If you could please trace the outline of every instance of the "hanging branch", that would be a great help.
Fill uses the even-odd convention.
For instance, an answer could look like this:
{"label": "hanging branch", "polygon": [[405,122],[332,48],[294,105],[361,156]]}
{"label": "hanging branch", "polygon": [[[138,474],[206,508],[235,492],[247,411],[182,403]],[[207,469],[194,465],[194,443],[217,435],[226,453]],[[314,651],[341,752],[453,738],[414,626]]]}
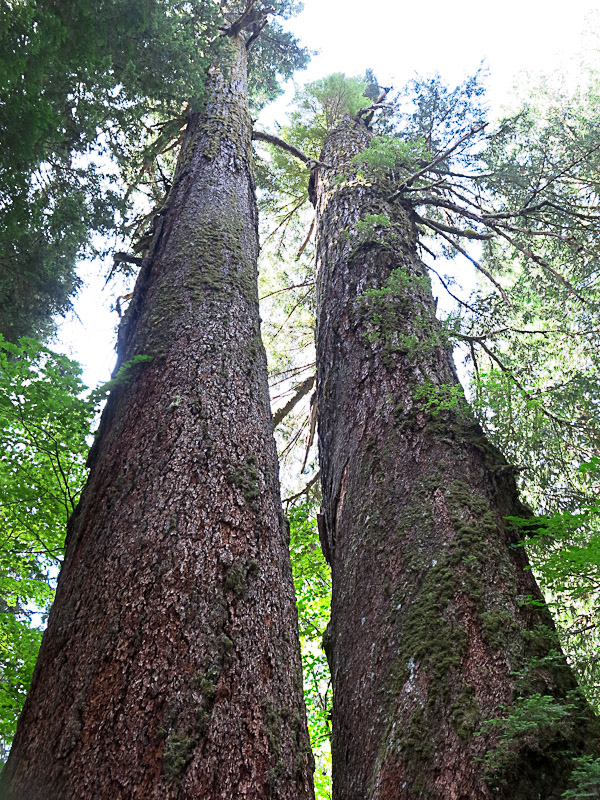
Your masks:
{"label": "hanging branch", "polygon": [[310,449],[313,443],[316,429],[317,415],[317,406],[316,391],[311,398],[311,409],[309,430],[304,458],[300,472],[304,473],[308,458]]}
{"label": "hanging branch", "polygon": [[442,277],[439,272],[429,265],[425,264],[428,270],[429,270],[435,274],[445,290],[455,301],[466,308],[474,314],[479,315],[475,308],[466,302],[461,299],[451,292],[446,282]]}
{"label": "hanging branch", "polygon": [[293,447],[296,443],[300,437],[305,426],[309,420],[308,414],[303,421],[299,428],[292,438],[284,448],[279,454],[279,458],[282,459]]}
{"label": "hanging branch", "polygon": [[[265,238],[265,242],[272,238],[284,225],[287,230],[287,225],[291,220],[296,212],[299,210],[306,200],[306,196],[302,195],[298,201],[291,210],[286,213],[279,223]],[[284,229],[283,235],[285,235],[285,231]],[[283,211],[283,208],[278,209]]]}
{"label": "hanging branch", "polygon": [[528,258],[541,266],[553,275],[576,297],[583,303],[588,303],[577,291],[573,285],[544,259],[536,254],[528,248],[521,245],[512,237],[500,228],[490,224],[491,229],[496,231],[499,235],[506,239],[512,246]]}
{"label": "hanging branch", "polygon": [[315,224],[316,216],[314,216],[312,221],[307,235],[296,256],[297,261],[301,256],[308,244],[311,236],[314,229]]}
{"label": "hanging branch", "polygon": [[[469,343],[475,343],[479,345],[493,362],[497,364],[501,371],[506,374],[529,402],[534,402],[534,397],[523,385],[516,377],[511,369],[505,365],[501,359],[486,345],[484,336],[470,336],[465,334],[455,333],[456,337]],[[572,428],[576,427],[572,420],[560,417],[554,414],[542,405],[539,406],[541,411],[547,418],[560,425]]]}
{"label": "hanging branch", "polygon": [[271,338],[272,342],[279,334],[284,328],[286,324],[295,312],[304,302],[312,290],[310,287],[307,292],[301,296],[299,300],[295,304],[292,309],[289,313],[284,321],[278,329]]}
{"label": "hanging branch", "polygon": [[[478,271],[485,275],[492,284],[497,288],[505,302],[510,306],[513,306],[505,291],[497,281],[493,277],[490,272],[486,269],[463,248],[455,241],[439,229],[437,233],[449,242],[452,246],[472,263]],[[423,224],[428,224],[425,220]]]}

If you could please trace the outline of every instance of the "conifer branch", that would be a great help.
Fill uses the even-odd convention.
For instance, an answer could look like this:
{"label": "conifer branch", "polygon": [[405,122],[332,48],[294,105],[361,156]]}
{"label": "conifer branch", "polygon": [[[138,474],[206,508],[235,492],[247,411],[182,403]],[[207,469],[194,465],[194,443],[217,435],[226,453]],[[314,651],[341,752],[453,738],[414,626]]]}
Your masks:
{"label": "conifer branch", "polygon": [[475,240],[482,240],[487,241],[493,238],[493,234],[489,233],[482,234],[472,229],[461,229],[438,221],[434,221],[427,218],[415,215],[417,221],[428,226],[429,227],[440,232],[443,231],[464,238]]}
{"label": "conifer branch", "polygon": [[437,270],[435,270],[431,265],[425,264],[428,270],[434,273],[450,297],[451,297],[458,303],[462,306],[466,308],[473,313],[477,314],[476,309],[471,305],[465,301],[456,296],[450,289],[447,283]]}
{"label": "conifer branch", "polygon": [[434,168],[438,164],[443,161],[455,151],[461,144],[487,127],[488,123],[483,123],[478,126],[474,126],[465,134],[461,137],[449,148],[437,156],[422,168],[408,177],[386,200],[391,203],[401,196],[404,189],[412,185],[414,181]]}
{"label": "conifer branch", "polygon": [[535,253],[530,249],[521,245],[512,237],[499,227],[491,225],[489,226],[498,233],[502,237],[508,241],[513,247],[535,263],[538,264],[553,275],[561,283],[576,297],[583,303],[587,302],[577,291],[573,285],[563,276],[556,270],[543,258]]}
{"label": "conifer branch", "polygon": [[505,302],[510,306],[512,306],[512,304],[503,288],[493,277],[489,271],[485,268],[475,259],[457,242],[440,230],[436,232],[449,242],[452,246],[472,263],[478,271],[485,275],[492,284],[497,288]]}
{"label": "conifer branch", "polygon": [[319,469],[311,479],[305,486],[304,488],[295,494],[284,499],[282,502],[288,504],[299,498],[303,495],[307,495],[309,491],[319,479],[321,474]]}

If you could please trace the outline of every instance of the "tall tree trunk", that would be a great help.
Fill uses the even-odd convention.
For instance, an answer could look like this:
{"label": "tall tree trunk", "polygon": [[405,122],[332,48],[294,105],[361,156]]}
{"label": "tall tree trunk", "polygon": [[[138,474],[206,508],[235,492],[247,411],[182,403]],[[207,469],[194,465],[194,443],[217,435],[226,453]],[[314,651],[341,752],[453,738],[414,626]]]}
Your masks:
{"label": "tall tree trunk", "polygon": [[251,122],[247,106],[246,51],[241,37],[232,37],[233,53],[224,74],[213,72],[205,111],[190,118],[168,204],[156,222],[151,254],[145,259],[120,336],[120,362],[125,365],[137,355],[151,355],[154,360],[130,365],[110,396],[91,456],[91,475],[69,527],[66,557],[32,685],[3,778],[3,800],[155,799],[312,798],[312,762],[305,719],[297,625],[286,525],[281,509],[264,352],[260,338],[256,278],[257,216],[251,167]]}
{"label": "tall tree trunk", "polygon": [[[371,135],[363,122],[347,119],[327,140],[321,159],[333,168],[322,171],[317,204],[317,342],[319,431],[323,493],[322,539],[331,559],[333,576],[332,618],[325,641],[333,678],[333,800],[461,800],[558,798],[566,786],[573,754],[578,754],[594,723],[553,635],[553,624],[507,516],[524,514],[509,465],[487,441],[469,412],[452,363],[451,350],[436,319],[429,278],[417,254],[417,233],[409,205],[387,203],[391,189],[359,176],[351,158],[365,149]],[[529,698],[511,707],[530,723],[537,714],[544,724],[521,731],[500,748],[499,728],[489,727],[475,736],[484,720],[500,716],[519,696]]]}

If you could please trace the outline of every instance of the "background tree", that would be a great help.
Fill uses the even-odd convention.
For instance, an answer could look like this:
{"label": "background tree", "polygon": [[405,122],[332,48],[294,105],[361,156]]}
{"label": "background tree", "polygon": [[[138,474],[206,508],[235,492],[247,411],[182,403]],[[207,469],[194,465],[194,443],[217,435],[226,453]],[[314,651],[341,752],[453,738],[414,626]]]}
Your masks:
{"label": "background tree", "polygon": [[[170,155],[183,133],[188,112],[202,103],[206,69],[223,46],[219,31],[234,4],[219,1],[183,3],[160,0],[108,0],[101,2],[2,2],[0,6],[0,87],[4,101],[0,110],[1,161],[0,166],[0,257],[2,266],[0,282],[0,331],[13,342],[21,335],[45,336],[53,330],[53,315],[65,312],[79,283],[75,271],[76,258],[84,253],[105,255],[114,247],[92,233],[117,235],[117,243],[145,233],[153,215],[151,208],[164,202],[174,162]],[[279,92],[277,74],[286,77],[306,63],[307,55],[275,20],[270,22],[250,54],[251,101],[255,110]],[[283,0],[270,4],[274,11],[285,16],[294,11],[294,3]],[[144,206],[130,189],[138,186],[148,199]],[[276,71],[268,69],[276,59]],[[142,219],[135,219],[142,207]]]}
{"label": "background tree", "polygon": [[154,238],[119,333],[119,361],[129,371],[112,389],[90,457],[91,475],[70,523],[65,561],[30,691],[2,780],[4,798],[77,797],[92,791],[96,797],[264,797],[312,797],[312,763],[304,714],[300,657],[286,525],[281,510],[256,291],[257,223],[251,167],[251,121],[247,104],[246,51],[268,10],[249,4],[227,18],[225,60],[211,66],[204,109],[190,115],[167,206],[155,223]]}
{"label": "background tree", "polygon": [[0,595],[2,606],[0,613],[0,753],[6,758],[30,681],[41,638],[41,631],[32,623],[42,614],[45,618],[53,596],[57,570],[63,553],[66,522],[75,507],[86,473],[84,465],[92,412],[91,402],[82,396],[84,389],[77,364],[30,341],[17,346],[3,342],[0,354],[0,439],[2,447],[0,470],[2,534],[0,552]]}

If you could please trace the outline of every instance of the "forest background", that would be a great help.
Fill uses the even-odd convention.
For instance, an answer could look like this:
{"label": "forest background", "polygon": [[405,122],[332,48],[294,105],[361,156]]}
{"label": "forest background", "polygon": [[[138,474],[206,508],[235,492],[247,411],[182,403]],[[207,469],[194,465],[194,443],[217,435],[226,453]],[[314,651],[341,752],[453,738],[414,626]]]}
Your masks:
{"label": "forest background", "polygon": [[[440,4],[427,27],[426,38],[412,34],[423,24],[416,9],[391,10],[385,2],[351,28],[354,18],[332,3],[323,8],[307,2],[306,12],[285,24],[309,47],[321,48],[327,59],[315,57],[306,74],[296,73],[296,82],[313,81],[333,71],[362,77],[372,68],[380,85],[402,87],[414,73],[438,70],[447,84],[458,82],[476,70],[483,57],[490,66],[488,101],[494,118],[518,109],[526,101],[539,106],[589,89],[595,83],[594,66],[598,54],[597,23],[583,14],[594,4],[574,3],[564,17],[543,16],[541,4],[505,5],[501,17],[483,19],[472,3],[464,3],[459,15]],[[22,357],[2,362],[5,443],[12,456],[4,459],[3,485],[17,496],[27,481],[6,479],[25,466],[30,484],[43,485],[48,472],[66,464],[70,475],[57,477],[62,496],[49,489],[43,509],[37,498],[23,498],[36,513],[36,525],[54,533],[43,545],[53,556],[35,565],[29,557],[14,561],[12,518],[5,505],[6,538],[3,553],[4,598],[2,727],[0,731],[6,752],[35,658],[40,611],[50,604],[62,526],[84,476],[83,461],[90,408],[77,401],[81,389],[74,366],[28,342],[18,354]],[[328,739],[329,681],[320,642],[328,617],[328,570],[318,550],[314,521],[318,500],[315,454],[310,433],[311,411],[308,392],[278,430],[285,500],[293,532],[292,545],[304,648],[305,679],[312,737],[318,759],[317,789],[324,798],[328,793]],[[261,295],[266,296],[263,331],[272,366],[274,409],[280,409],[297,391],[299,383],[311,374],[311,329],[310,244],[296,261],[310,227],[310,210],[293,220],[287,216],[294,204],[280,207],[264,198],[265,215],[263,220],[264,252]],[[534,487],[529,496],[539,512],[551,514],[560,546],[542,552],[537,562],[540,579],[569,638],[566,647],[584,679],[590,698],[598,703],[598,642],[597,611],[598,538],[594,538],[593,506],[544,502],[547,486]],[[61,324],[58,336],[49,346],[89,363],[84,382],[91,386],[109,377],[117,313],[116,306],[128,292],[132,277],[118,276],[105,283],[113,265],[110,254],[80,265],[83,283],[68,327]],[[16,437],[12,398],[16,393],[41,412]],[[260,118],[261,126],[275,131],[294,90],[281,103],[265,108]],[[485,421],[490,402],[507,392],[505,384],[494,389],[489,382],[478,396],[480,417]],[[574,465],[589,490],[597,462],[593,456]],[[465,259],[460,266],[465,292],[478,289],[477,276]],[[74,346],[77,340],[109,345],[90,354]],[[453,305],[439,284],[440,314],[451,313]],[[517,439],[512,443],[505,437],[501,444],[516,453],[533,445]],[[527,68],[538,74],[520,75],[515,93],[506,91],[518,69]],[[95,243],[100,250],[118,249],[125,244],[101,239]],[[108,314],[97,314],[98,297],[105,297]],[[57,391],[48,399],[43,392],[49,381]],[[462,375],[467,383],[474,377],[466,368]],[[302,353],[294,353],[293,342],[301,342]],[[587,539],[575,540],[583,525]],[[423,58],[424,53],[436,55],[432,62]],[[579,386],[579,393],[590,392],[590,387]],[[494,40],[485,39],[494,30]],[[92,401],[99,403],[102,391]]]}

